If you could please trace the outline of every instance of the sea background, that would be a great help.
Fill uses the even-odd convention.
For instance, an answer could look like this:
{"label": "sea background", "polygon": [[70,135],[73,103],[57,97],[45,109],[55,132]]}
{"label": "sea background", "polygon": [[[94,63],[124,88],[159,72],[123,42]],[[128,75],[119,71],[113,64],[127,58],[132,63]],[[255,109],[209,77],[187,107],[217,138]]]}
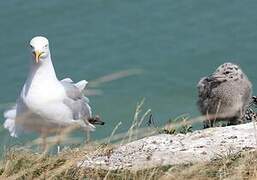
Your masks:
{"label": "sea background", "polygon": [[[103,93],[97,96],[89,96],[94,114],[99,114],[107,124],[98,128],[92,135],[94,139],[100,139],[109,136],[116,125],[121,122],[117,132],[124,132],[129,128],[132,122],[136,104],[145,98],[144,110],[151,109],[158,126],[162,126],[171,118],[175,118],[182,114],[188,114],[191,118],[200,115],[196,106],[197,94],[196,85],[200,78],[211,73],[221,64],[228,61],[239,64],[252,82],[256,93],[257,77],[256,71],[257,67],[257,3],[253,0],[214,1],[206,0],[183,0],[177,1],[173,0],[76,0],[72,1],[50,0],[41,1],[27,0],[0,1],[0,108],[1,114],[9,107],[14,103],[26,78],[30,56],[28,48],[28,43],[33,36],[40,35],[46,36],[50,40],[51,53],[56,72],[59,78],[69,77],[76,81],[83,79],[91,81],[103,76],[128,69],[137,69],[142,73],[102,84],[98,87]],[[10,137],[7,131],[1,127],[0,135],[1,137],[0,150],[11,144],[23,144],[37,137],[35,134],[27,134],[16,140]],[[83,138],[83,133],[77,133],[76,136]],[[1,125],[4,120],[2,114],[0,118]]]}

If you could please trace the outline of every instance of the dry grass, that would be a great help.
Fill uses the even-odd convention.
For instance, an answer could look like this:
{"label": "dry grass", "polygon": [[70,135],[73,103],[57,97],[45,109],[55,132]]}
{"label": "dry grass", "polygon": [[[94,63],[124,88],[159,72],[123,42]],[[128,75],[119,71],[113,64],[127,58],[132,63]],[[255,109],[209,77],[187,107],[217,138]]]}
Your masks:
{"label": "dry grass", "polygon": [[192,128],[192,121],[190,121],[189,116],[186,115],[182,115],[174,119],[169,119],[168,123],[160,130],[160,133],[171,134],[180,134],[178,133],[185,134],[193,131]]}
{"label": "dry grass", "polygon": [[0,169],[0,178],[5,179],[81,179],[85,178],[94,179],[158,179],[162,175],[164,175],[164,168],[159,168],[143,170],[136,171],[122,170],[110,171],[102,169],[96,169],[85,167],[80,167],[78,162],[90,155],[108,155],[112,153],[113,147],[108,145],[91,145],[87,147],[65,151],[58,155],[54,156],[45,155],[37,154],[27,150],[12,150],[7,153],[4,160],[1,162]]}
{"label": "dry grass", "polygon": [[[141,171],[136,172],[122,171],[111,171],[100,169],[96,169],[81,167],[78,165],[82,160],[89,156],[110,155],[115,144],[110,145],[110,141],[116,141],[116,144],[121,145],[138,138],[148,135],[147,130],[139,131],[140,126],[146,117],[150,113],[150,109],[145,112],[142,109],[144,100],[137,104],[138,105],[135,111],[135,115],[131,127],[127,133],[115,134],[120,124],[117,125],[109,137],[101,141],[88,143],[83,147],[66,150],[60,154],[52,156],[44,152],[36,153],[31,150],[31,147],[42,144],[42,139],[40,138],[26,144],[24,147],[12,148],[8,150],[0,164],[0,178],[3,179],[74,179],[88,178],[93,179],[125,179],[136,179],[133,177],[141,177],[145,176],[144,179],[148,179],[157,175],[151,171],[151,174],[147,175]],[[63,130],[59,135],[53,137],[47,138],[47,147],[45,150],[47,151],[59,142],[72,143],[76,142],[72,138],[68,137],[69,133],[78,127],[73,126]]]}
{"label": "dry grass", "polygon": [[191,165],[183,166],[182,165],[170,168],[168,172],[166,172],[165,176],[162,176],[162,179],[229,179],[233,180],[250,179],[257,179],[257,151],[254,152],[241,152],[243,153],[225,155],[218,159],[212,161],[208,163],[200,163]]}
{"label": "dry grass", "polygon": [[23,150],[14,150],[10,151],[6,154],[5,159],[1,162],[0,171],[0,179],[86,179],[84,178],[93,179],[126,179],[130,180],[145,179],[160,179],[164,180],[169,179],[211,179],[257,179],[257,152],[246,152],[235,154],[236,155],[229,154],[208,163],[203,163],[172,166],[163,166],[155,168],[135,171],[125,170],[114,170],[110,171],[102,169],[96,169],[85,167],[78,167],[78,161],[84,158],[88,155],[93,153],[94,155],[112,154],[112,146],[102,145],[93,145],[87,148],[68,150],[58,155],[54,156],[45,155],[44,157],[38,154]]}
{"label": "dry grass", "polygon": [[[154,168],[134,171],[128,169],[110,170],[81,166],[80,167],[81,161],[89,156],[110,156],[112,153],[115,147],[142,137],[159,133],[160,129],[147,127],[143,129],[141,127],[142,122],[150,116],[151,109],[143,111],[142,108],[144,101],[141,101],[137,106],[131,127],[126,133],[119,134],[115,134],[120,124],[117,125],[109,137],[101,141],[93,142],[89,143],[82,147],[72,149],[68,149],[57,155],[51,155],[33,152],[29,149],[22,148],[17,149],[13,148],[9,149],[4,156],[4,159],[0,163],[0,179],[104,179],[137,180],[160,179],[164,180],[197,179],[257,179],[257,152],[244,152],[236,154],[229,153],[222,155],[217,159],[207,163],[201,163],[181,165],[171,166],[162,166]],[[181,117],[182,121],[178,121],[167,126],[164,128],[175,128],[179,133],[183,132],[184,133],[191,131],[191,125],[195,120],[199,121],[202,117],[190,120],[186,117]],[[67,140],[70,129],[68,129],[59,137],[53,138],[50,146],[52,146],[58,139]],[[40,142],[39,138],[28,145],[41,143]]]}

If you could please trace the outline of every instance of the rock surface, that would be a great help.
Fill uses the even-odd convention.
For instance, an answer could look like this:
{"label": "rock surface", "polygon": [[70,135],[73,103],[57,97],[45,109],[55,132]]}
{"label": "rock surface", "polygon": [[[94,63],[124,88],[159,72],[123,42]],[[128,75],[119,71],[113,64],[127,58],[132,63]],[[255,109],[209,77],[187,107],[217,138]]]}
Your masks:
{"label": "rock surface", "polygon": [[86,157],[84,161],[79,163],[80,166],[93,167],[97,167],[107,169],[141,169],[155,167],[163,165],[172,165],[208,161],[228,154],[235,153],[245,150],[255,149],[257,144],[255,127],[253,123],[243,124],[234,126],[218,127],[195,131],[191,133],[185,134],[170,135],[166,134],[161,134],[141,139],[115,148],[111,154],[104,156],[92,156]]}

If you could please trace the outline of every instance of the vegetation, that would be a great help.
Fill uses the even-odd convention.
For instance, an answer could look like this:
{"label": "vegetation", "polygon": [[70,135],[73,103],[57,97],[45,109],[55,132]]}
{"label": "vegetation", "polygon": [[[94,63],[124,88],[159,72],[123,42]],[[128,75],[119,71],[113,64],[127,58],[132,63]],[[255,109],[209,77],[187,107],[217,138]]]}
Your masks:
{"label": "vegetation", "polygon": [[160,133],[171,134],[179,134],[177,133],[185,134],[193,131],[192,128],[192,121],[189,120],[189,116],[182,115],[174,119],[169,119],[168,123],[164,126],[160,132]]}
{"label": "vegetation", "polygon": [[257,179],[257,152],[244,152],[236,154],[229,154],[222,156],[219,158],[207,163],[188,164],[173,166],[163,166],[150,169],[146,169],[134,171],[125,169],[109,171],[108,170],[93,168],[79,166],[78,162],[91,153],[105,154],[111,153],[112,147],[105,145],[95,145],[88,148],[84,148],[69,150],[55,156],[44,155],[44,156],[24,150],[14,150],[10,151],[6,154],[5,159],[1,162],[0,173],[2,179],[49,179],[118,179],[141,179],[186,179]]}
{"label": "vegetation", "polygon": [[[60,154],[53,155],[49,155],[49,153],[38,153],[34,152],[30,149],[22,148],[12,148],[6,151],[4,157],[0,162],[0,179],[86,179],[103,179],[138,180],[159,179],[163,180],[202,179],[257,179],[257,151],[248,151],[235,154],[230,153],[217,156],[218,158],[206,163],[185,164],[170,166],[161,166],[149,169],[137,169],[139,170],[123,169],[115,170],[101,169],[98,167],[82,166],[83,159],[89,156],[110,156],[116,146],[132,141],[136,139],[161,132],[171,134],[192,132],[192,128],[191,124],[193,120],[189,121],[187,116],[178,117],[175,123],[170,122],[161,130],[155,126],[154,128],[141,128],[141,125],[145,119],[149,119],[149,125],[153,125],[153,121],[150,109],[143,111],[142,108],[144,101],[138,103],[131,127],[129,128],[128,132],[121,134],[115,134],[115,132],[118,128],[120,123],[116,126],[110,136],[102,141],[87,143],[86,146],[63,150]],[[61,137],[53,138],[50,146],[54,145],[55,143],[65,139],[67,134],[70,130],[69,129],[63,133]],[[33,142],[40,144],[38,140]]]}

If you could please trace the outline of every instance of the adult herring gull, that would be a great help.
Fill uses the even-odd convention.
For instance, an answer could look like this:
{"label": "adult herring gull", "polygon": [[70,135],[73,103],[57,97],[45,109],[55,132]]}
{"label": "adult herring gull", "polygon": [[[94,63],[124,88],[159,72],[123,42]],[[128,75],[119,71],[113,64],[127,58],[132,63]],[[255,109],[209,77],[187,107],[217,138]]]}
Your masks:
{"label": "adult herring gull", "polygon": [[95,128],[94,124],[102,124],[104,123],[97,118],[93,119],[91,109],[88,103],[88,99],[84,96],[82,91],[85,89],[87,82],[86,80],[79,81],[78,83],[74,83],[70,78],[66,78],[60,81],[57,79],[51,58],[48,40],[45,37],[37,36],[30,41],[31,50],[33,58],[30,62],[30,69],[25,83],[18,98],[15,106],[4,113],[5,120],[4,127],[9,130],[11,136],[16,137],[23,131],[33,131],[39,133],[44,137],[50,133],[57,133],[62,129],[72,125],[76,125],[84,129],[88,132],[94,130]]}

